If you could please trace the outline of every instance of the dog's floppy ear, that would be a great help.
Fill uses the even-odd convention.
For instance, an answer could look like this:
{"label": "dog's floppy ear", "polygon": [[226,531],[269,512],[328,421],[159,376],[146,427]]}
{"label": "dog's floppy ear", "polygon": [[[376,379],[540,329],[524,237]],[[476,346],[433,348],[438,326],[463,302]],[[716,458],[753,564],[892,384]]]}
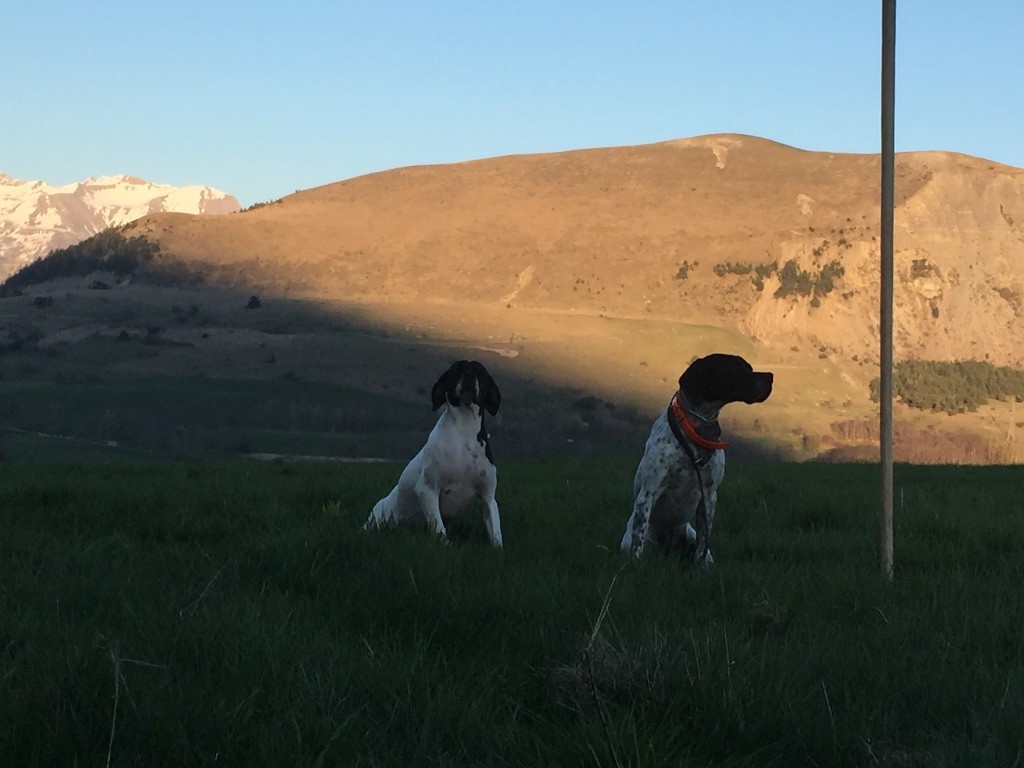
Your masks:
{"label": "dog's floppy ear", "polygon": [[493,416],[496,415],[501,403],[501,395],[498,387],[494,380],[484,368],[480,376],[482,406]]}
{"label": "dog's floppy ear", "polygon": [[704,358],[700,358],[691,362],[690,366],[683,372],[679,379],[679,388],[689,402],[695,405],[708,401],[707,365]]}
{"label": "dog's floppy ear", "polygon": [[442,374],[434,385],[431,392],[432,410],[436,411],[439,407],[445,403],[447,399],[447,394],[450,387],[449,383],[454,365]]}

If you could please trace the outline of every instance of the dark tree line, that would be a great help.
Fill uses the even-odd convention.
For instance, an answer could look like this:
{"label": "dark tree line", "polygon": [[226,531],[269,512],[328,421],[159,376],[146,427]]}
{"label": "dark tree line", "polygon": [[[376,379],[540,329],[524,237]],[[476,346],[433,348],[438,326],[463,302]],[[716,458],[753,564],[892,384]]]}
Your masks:
{"label": "dark tree line", "polygon": [[120,230],[108,229],[67,248],[51,250],[46,256],[36,260],[17,271],[0,285],[0,296],[6,296],[26,287],[62,277],[83,277],[97,271],[108,271],[119,277],[124,277],[134,272],[139,266],[151,261],[159,251],[159,245],[142,236],[128,238]]}
{"label": "dark tree line", "polygon": [[[998,367],[986,362],[976,361],[935,361],[907,360],[895,363],[893,382],[894,396],[907,405],[923,410],[944,411],[950,414],[973,411],[991,399],[1004,400],[1013,398],[1018,402],[1024,402],[1024,371],[1006,367]],[[876,378],[870,384],[871,397],[876,403],[879,399],[880,380]]]}
{"label": "dark tree line", "polygon": [[780,284],[773,295],[777,298],[783,298],[794,295],[803,296],[812,296],[812,305],[817,306],[821,298],[828,295],[835,287],[835,282],[845,274],[845,269],[839,260],[834,260],[825,265],[815,273],[800,268],[794,260],[788,260],[778,272]]}
{"label": "dark tree line", "polygon": [[784,298],[792,296],[810,296],[812,306],[820,306],[820,300],[835,289],[836,283],[845,274],[845,269],[839,260],[833,260],[814,272],[800,268],[795,260],[790,260],[780,267],[777,262],[754,265],[749,262],[724,262],[716,264],[713,269],[714,273],[720,277],[728,275],[751,275],[751,282],[759,292],[764,290],[764,279],[774,274],[778,275],[779,285],[773,295],[777,298]]}

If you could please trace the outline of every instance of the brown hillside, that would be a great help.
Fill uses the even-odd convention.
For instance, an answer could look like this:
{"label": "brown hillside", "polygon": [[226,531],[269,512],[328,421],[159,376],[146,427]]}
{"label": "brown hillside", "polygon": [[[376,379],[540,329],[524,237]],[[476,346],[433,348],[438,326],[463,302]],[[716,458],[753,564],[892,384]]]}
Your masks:
{"label": "brown hillside", "polygon": [[[376,336],[378,353],[352,358],[338,350],[363,347],[363,337],[295,335],[294,348],[309,349],[302,360],[287,358],[301,375],[416,400],[437,366],[412,362],[472,354],[524,388],[508,399],[529,414],[553,391],[595,395],[648,418],[662,408],[689,359],[713,351],[735,352],[776,373],[776,391],[763,406],[726,408],[726,429],[800,456],[870,455],[869,428],[878,415],[867,385],[877,373],[878,156],[807,152],[748,136],[719,135],[641,146],[505,157],[451,165],[401,168],[307,190],[249,212],[220,216],[152,215],[129,227],[160,242],[164,256],[233,291],[292,299]],[[901,154],[897,159],[896,358],[977,359],[1020,367],[1024,360],[1024,171],[961,155],[934,152]],[[897,408],[903,439],[896,456],[910,461],[1021,460],[1015,436],[1024,423],[1012,404],[992,402],[975,413],[949,416]],[[541,430],[557,441],[596,427],[585,419]],[[199,345],[187,365],[217,376],[228,357],[203,358]],[[554,416],[520,429],[526,446]],[[241,358],[260,356],[272,339],[260,337]],[[293,333],[293,325],[283,321],[274,333]]]}
{"label": "brown hillside", "polygon": [[[802,340],[824,345],[845,355],[872,358],[877,344],[878,156],[806,152],[754,137],[719,135],[641,146],[498,158],[446,166],[409,167],[357,178],[290,195],[280,203],[242,214],[202,218],[165,214],[148,217],[134,227],[160,240],[165,250],[200,265],[219,280],[258,285],[290,295],[363,302],[456,301],[713,324],[739,329],[764,344],[785,348]],[[1024,287],[1024,171],[946,152],[900,154],[897,164],[897,330],[900,356],[975,357],[1002,364],[1024,364],[1024,325],[1020,322]],[[769,276],[759,292],[749,276],[715,274],[714,266],[728,262],[782,266],[790,259],[812,273],[836,259],[846,270],[833,291],[812,307],[811,297],[774,298],[779,279]],[[692,265],[684,279],[676,276],[684,261]]]}

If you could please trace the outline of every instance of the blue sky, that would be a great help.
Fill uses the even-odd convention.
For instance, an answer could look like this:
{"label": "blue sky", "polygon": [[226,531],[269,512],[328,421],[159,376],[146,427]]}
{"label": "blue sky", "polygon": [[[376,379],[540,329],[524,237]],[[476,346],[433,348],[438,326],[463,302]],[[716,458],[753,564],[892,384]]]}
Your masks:
{"label": "blue sky", "polygon": [[[500,155],[634,144],[719,132],[751,133],[805,149],[851,152],[879,151],[880,0],[676,0],[672,2],[488,2],[259,2],[37,2],[11,3],[3,13],[3,54],[6,64],[0,95],[0,173],[61,184],[94,176],[129,173],[163,184],[207,184],[236,195],[244,206],[333,181],[405,165],[443,163]],[[898,0],[896,148],[957,150],[1024,168],[1024,1]]]}

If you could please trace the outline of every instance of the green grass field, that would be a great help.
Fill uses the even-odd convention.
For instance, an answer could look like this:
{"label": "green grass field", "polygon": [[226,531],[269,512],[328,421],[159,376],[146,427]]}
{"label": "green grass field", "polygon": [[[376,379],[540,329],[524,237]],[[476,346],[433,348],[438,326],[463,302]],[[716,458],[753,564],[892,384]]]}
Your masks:
{"label": "green grass field", "polygon": [[161,458],[211,459],[253,452],[289,454],[387,456],[389,452],[414,450],[412,431],[427,432],[435,419],[427,405],[370,395],[341,385],[289,379],[263,381],[170,376],[133,379],[60,381],[32,379],[0,382],[0,439],[12,458],[31,460],[50,448],[33,449],[22,435],[19,445],[7,436],[5,425],[71,438],[80,445],[116,443],[122,449]]}
{"label": "green grass field", "polygon": [[359,529],[372,503],[392,486],[400,465],[96,463],[70,465],[0,462],[0,765],[11,766],[667,766],[1012,766],[1024,756],[1024,590],[1024,509],[1021,468],[896,467],[896,582],[882,584],[876,563],[877,470],[869,466],[730,464],[722,489],[713,540],[716,566],[695,570],[658,557],[633,563],[616,550],[629,509],[632,461],[502,462],[498,494],[507,549],[492,552],[476,513],[453,527],[451,544],[411,532],[364,532]]}

